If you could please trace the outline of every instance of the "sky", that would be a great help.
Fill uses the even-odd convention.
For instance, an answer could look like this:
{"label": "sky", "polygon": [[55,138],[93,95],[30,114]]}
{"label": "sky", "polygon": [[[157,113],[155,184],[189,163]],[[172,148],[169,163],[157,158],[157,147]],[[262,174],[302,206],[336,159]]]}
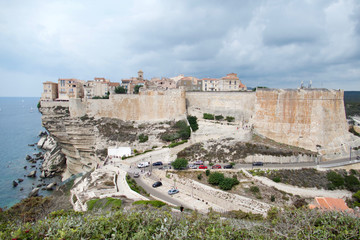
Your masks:
{"label": "sky", "polygon": [[28,96],[41,97],[42,82],[49,81],[57,82],[58,78],[76,78],[89,81],[95,77],[104,77],[114,82],[137,75],[138,70],[143,70],[145,79],[156,77],[173,77],[180,74],[202,78],[211,77],[218,78],[230,73],[237,73],[242,82],[249,87],[262,86],[273,88],[298,88],[303,80],[305,85],[312,81],[312,87],[360,91],[360,0],[354,0],[247,0],[137,0],[129,1],[107,0],[100,1],[88,0],[13,0],[9,1],[4,0],[0,2],[0,96]]}

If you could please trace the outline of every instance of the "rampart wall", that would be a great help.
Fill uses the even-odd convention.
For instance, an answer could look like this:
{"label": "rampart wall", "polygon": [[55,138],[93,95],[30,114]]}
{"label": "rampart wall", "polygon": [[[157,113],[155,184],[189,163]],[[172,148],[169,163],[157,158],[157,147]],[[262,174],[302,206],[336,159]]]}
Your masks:
{"label": "rampart wall", "polygon": [[188,114],[197,116],[198,118],[202,118],[204,113],[208,113],[217,115],[230,116],[235,117],[235,121],[247,123],[253,116],[255,112],[255,92],[186,92],[186,101]]}
{"label": "rampart wall", "polygon": [[110,99],[86,99],[88,100],[74,99],[70,99],[70,111],[71,117],[80,117],[86,114],[91,117],[99,117],[115,118],[126,121],[161,121],[175,119],[182,119],[186,117],[185,90],[175,89],[176,90],[158,91],[147,90],[135,95],[117,94],[110,95]]}
{"label": "rampart wall", "polygon": [[344,143],[348,135],[348,126],[346,121],[343,97],[344,92],[340,90],[314,89],[284,90],[280,89],[264,90],[258,89],[256,92],[255,113],[253,123],[255,131],[260,134],[279,142],[297,146],[316,151],[330,147],[340,152],[346,150]]}

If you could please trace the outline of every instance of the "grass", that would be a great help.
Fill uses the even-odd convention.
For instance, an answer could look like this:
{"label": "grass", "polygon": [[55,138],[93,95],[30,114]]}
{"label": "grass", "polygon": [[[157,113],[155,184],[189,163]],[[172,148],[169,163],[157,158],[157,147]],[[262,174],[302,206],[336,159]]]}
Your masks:
{"label": "grass", "polygon": [[136,181],[133,179],[128,175],[126,175],[126,180],[131,190],[132,190],[142,195],[149,196],[149,195],[141,186],[137,185]]}
{"label": "grass", "polygon": [[120,209],[120,208],[122,205],[122,200],[108,197],[110,198],[98,199],[94,199],[87,201],[88,210],[91,211],[95,209]]}
{"label": "grass", "polygon": [[159,208],[166,205],[164,202],[156,200],[139,200],[141,201],[137,201],[133,202],[133,205],[146,205],[146,206],[150,205],[154,207]]}

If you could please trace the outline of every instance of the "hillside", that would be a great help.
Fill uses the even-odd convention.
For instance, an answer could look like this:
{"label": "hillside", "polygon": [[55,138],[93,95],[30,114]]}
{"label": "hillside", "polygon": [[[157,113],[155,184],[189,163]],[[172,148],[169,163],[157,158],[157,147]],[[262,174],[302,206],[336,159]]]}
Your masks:
{"label": "hillside", "polygon": [[0,239],[306,239],[358,239],[360,228],[360,218],[350,214],[301,209],[288,209],[282,212],[277,209],[269,210],[268,219],[263,219],[258,216],[246,214],[242,212],[231,212],[222,215],[213,211],[205,216],[199,214],[195,211],[187,211],[181,212],[166,207],[158,208],[143,206],[138,206],[126,211],[120,210],[107,212],[103,211],[90,211],[85,213],[60,211],[52,213],[45,219],[31,223],[26,223],[1,221]]}
{"label": "hillside", "polygon": [[360,91],[345,91],[344,94],[344,100],[346,115],[346,117],[357,115],[360,115]]}

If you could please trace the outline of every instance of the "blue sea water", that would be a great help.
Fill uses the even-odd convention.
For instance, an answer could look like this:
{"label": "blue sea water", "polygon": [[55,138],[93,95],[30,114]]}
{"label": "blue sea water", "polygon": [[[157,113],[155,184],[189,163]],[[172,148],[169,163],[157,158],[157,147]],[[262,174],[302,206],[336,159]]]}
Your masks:
{"label": "blue sea water", "polygon": [[[40,176],[39,169],[41,163],[38,161],[35,168],[30,167],[32,164],[25,160],[26,155],[32,155],[40,151],[36,146],[31,148],[28,144],[38,143],[39,138],[39,132],[45,130],[41,125],[41,115],[37,108],[37,104],[40,98],[15,98],[1,97],[0,100],[0,208],[10,207],[18,202],[27,197],[32,188],[41,183],[39,178],[29,178],[25,176],[32,170],[37,170],[37,175]],[[13,187],[12,181],[20,178],[25,179],[17,187]],[[40,195],[48,195],[49,193],[45,191],[41,191]],[[23,168],[27,165],[27,169]],[[20,191],[21,187],[24,190]],[[51,181],[49,178],[47,182]]]}

